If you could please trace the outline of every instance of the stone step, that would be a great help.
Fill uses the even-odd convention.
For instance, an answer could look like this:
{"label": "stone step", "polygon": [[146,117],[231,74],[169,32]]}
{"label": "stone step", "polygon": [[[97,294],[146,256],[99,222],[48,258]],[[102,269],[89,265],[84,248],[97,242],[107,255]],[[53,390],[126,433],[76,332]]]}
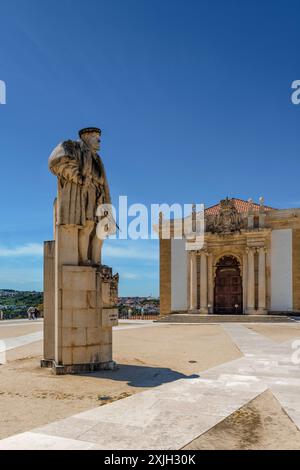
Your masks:
{"label": "stone step", "polygon": [[233,322],[256,323],[280,323],[293,322],[300,321],[300,317],[291,316],[283,315],[214,315],[212,314],[206,315],[183,313],[177,314],[175,313],[170,315],[164,316],[158,319],[157,321],[163,323],[220,323]]}

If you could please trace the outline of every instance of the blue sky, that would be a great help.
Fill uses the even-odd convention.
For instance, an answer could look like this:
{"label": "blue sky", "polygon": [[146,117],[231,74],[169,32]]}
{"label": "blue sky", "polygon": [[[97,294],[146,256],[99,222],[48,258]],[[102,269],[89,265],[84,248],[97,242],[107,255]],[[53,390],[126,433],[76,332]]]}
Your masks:
{"label": "blue sky", "polygon": [[[128,195],[129,202],[152,203],[214,203],[226,196],[257,199],[263,194],[267,204],[277,207],[299,207],[300,106],[291,104],[291,82],[300,78],[299,46],[300,40],[299,17],[300,1],[149,0],[58,0],[2,0],[0,7],[0,78],[7,84],[7,104],[0,106],[1,166],[0,203],[0,288],[42,289],[42,241],[52,238],[52,203],[56,190],[55,178],[48,172],[47,159],[54,146],[64,138],[76,138],[78,129],[91,125],[103,128],[101,154],[106,166],[114,202],[121,195]],[[103,260],[120,272],[120,295],[158,295],[158,246],[156,241],[108,241]]]}

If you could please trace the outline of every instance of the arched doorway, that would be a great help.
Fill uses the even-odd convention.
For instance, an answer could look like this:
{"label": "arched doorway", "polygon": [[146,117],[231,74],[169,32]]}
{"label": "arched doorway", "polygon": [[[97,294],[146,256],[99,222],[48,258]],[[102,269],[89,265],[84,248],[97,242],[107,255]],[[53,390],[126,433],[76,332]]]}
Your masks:
{"label": "arched doorway", "polygon": [[233,256],[223,256],[218,262],[216,266],[215,286],[214,303],[214,312],[218,314],[241,314],[243,310],[242,299],[243,299],[241,269],[240,271],[240,262]]}

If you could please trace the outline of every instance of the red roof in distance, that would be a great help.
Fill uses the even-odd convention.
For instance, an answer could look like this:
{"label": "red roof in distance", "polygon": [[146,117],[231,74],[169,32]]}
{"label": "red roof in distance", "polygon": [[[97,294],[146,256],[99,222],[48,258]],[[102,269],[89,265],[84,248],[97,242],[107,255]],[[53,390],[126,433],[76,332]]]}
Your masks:
{"label": "red roof in distance", "polygon": [[[248,211],[251,206],[254,213],[259,211],[260,206],[261,205],[256,203],[247,201],[237,198],[232,198],[229,200],[233,201],[235,207],[238,213],[244,213],[248,212]],[[219,213],[220,207],[220,203],[217,204],[212,206],[206,209],[205,210],[205,214],[208,215],[216,215]],[[274,210],[276,209],[269,206],[263,206],[266,211]]]}

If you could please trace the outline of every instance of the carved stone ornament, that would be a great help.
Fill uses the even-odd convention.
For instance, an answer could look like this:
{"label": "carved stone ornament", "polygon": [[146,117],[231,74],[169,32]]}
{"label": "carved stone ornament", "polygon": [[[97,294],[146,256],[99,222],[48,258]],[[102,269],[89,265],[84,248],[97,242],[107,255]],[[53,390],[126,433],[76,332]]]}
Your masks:
{"label": "carved stone ornament", "polygon": [[109,266],[102,265],[100,269],[100,274],[101,278],[104,283],[108,283],[110,286],[110,301],[111,305],[116,305],[118,301],[118,290],[119,278],[119,274],[112,275],[112,268],[108,267]]}
{"label": "carved stone ornament", "polygon": [[216,216],[208,218],[206,225],[206,230],[210,232],[215,233],[222,235],[230,234],[241,230],[243,226],[242,218],[240,214],[237,210],[232,199],[227,198],[220,201],[220,207],[219,212]]}

